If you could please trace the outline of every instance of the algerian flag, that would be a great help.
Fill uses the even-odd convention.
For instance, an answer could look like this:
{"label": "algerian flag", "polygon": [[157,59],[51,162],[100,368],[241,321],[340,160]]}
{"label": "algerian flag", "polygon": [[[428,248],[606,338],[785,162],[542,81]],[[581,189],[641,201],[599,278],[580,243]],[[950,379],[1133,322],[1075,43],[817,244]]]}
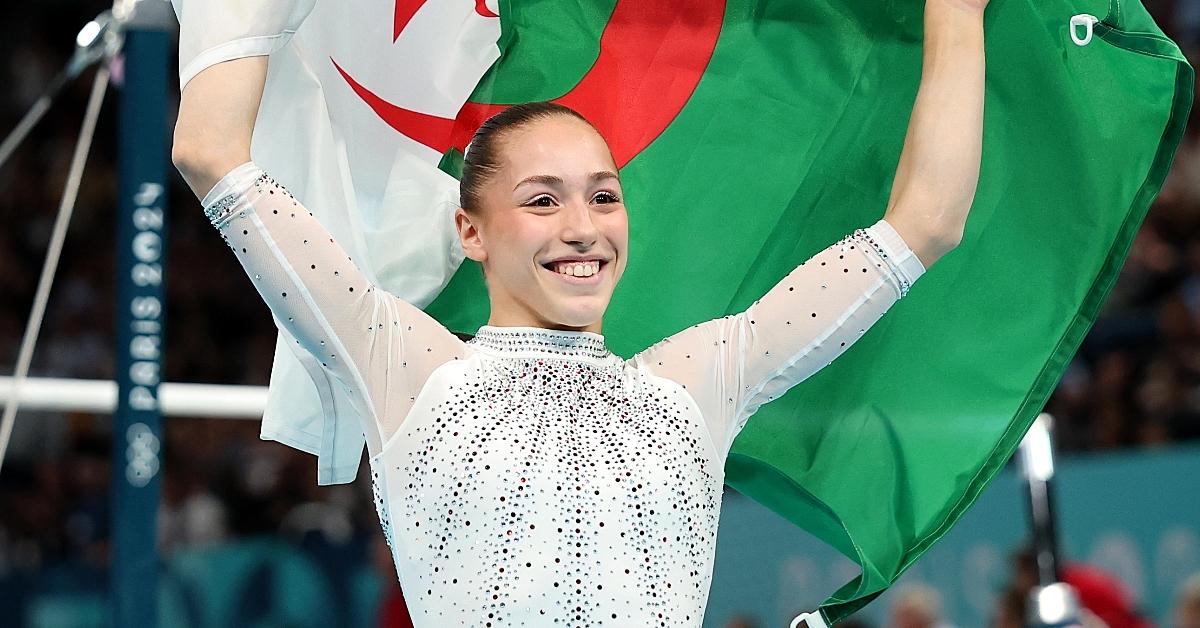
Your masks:
{"label": "algerian flag", "polygon": [[[982,175],[965,238],[841,358],[753,416],[731,448],[726,482],[824,540],[862,566],[862,575],[833,594],[820,611],[836,622],[877,596],[952,526],[1006,460],[1052,391],[1115,280],[1133,237],[1165,176],[1192,103],[1193,70],[1137,2],[993,0],[987,14],[988,76]],[[280,66],[316,75],[332,116],[336,149],[362,157],[390,142],[423,157],[444,153],[442,169],[456,174],[462,149],[479,122],[508,103],[555,99],[584,113],[608,139],[620,168],[630,216],[631,260],[607,315],[603,329],[611,350],[626,356],[694,323],[742,310],[813,253],[883,215],[921,73],[922,0],[787,0],[675,2],[668,0],[501,0],[498,7],[475,2],[473,18],[499,13],[499,55],[457,115],[415,103],[413,66],[364,55],[333,76],[317,54],[305,57],[309,66]],[[340,209],[317,194],[323,185],[337,185],[352,209],[428,230],[391,240],[443,261],[454,234],[439,203],[422,205],[416,189],[404,204],[374,196],[381,188],[360,186],[359,167],[388,168],[405,160],[392,148],[351,163],[342,157],[335,182],[302,147],[287,154],[300,165],[281,178],[323,220]],[[400,24],[402,11],[471,10],[470,2],[402,2],[329,10],[320,28],[383,52],[418,28],[415,17],[397,40],[359,23]],[[472,334],[486,319],[487,299],[478,266],[468,262],[427,310],[453,330]],[[441,287],[427,266],[386,268],[372,251],[366,260],[387,289],[407,298],[414,284]],[[1100,17],[1089,44],[1073,43],[1068,24],[1079,13]],[[445,43],[480,41],[453,29],[426,33],[427,40]],[[350,246],[363,246],[362,237],[347,227],[334,233]],[[390,181],[405,180],[407,164],[389,169]],[[430,64],[462,60],[450,52],[429,57]],[[277,128],[256,135],[256,148],[275,137]],[[436,87],[441,75],[421,74]]]}

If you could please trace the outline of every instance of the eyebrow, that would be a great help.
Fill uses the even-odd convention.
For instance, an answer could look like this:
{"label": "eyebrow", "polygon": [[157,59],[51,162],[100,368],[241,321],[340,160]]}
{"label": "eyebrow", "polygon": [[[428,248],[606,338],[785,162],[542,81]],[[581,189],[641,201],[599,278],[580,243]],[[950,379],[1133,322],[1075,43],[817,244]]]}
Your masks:
{"label": "eyebrow", "polygon": [[[552,175],[533,175],[522,180],[513,188],[515,190],[525,184],[540,183],[552,186],[560,186],[564,183],[562,178]],[[591,173],[588,177],[588,181],[594,181],[611,178],[619,181],[619,177],[611,171],[600,171]]]}

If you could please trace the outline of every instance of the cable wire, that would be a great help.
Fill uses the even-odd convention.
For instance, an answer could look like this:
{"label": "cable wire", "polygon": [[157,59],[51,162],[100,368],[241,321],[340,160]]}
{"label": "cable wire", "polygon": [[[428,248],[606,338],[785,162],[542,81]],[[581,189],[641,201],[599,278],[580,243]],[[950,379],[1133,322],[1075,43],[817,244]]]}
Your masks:
{"label": "cable wire", "polygon": [[4,164],[20,143],[29,133],[49,108],[59,88],[52,88],[40,97],[29,110],[10,134],[0,144],[0,168]]}
{"label": "cable wire", "polygon": [[13,385],[12,391],[6,400],[3,417],[0,421],[0,469],[3,464],[11,436],[19,403],[21,387],[26,379],[65,238],[76,200],[84,168],[92,142],[97,121],[110,78],[110,71],[107,64],[103,64],[97,69],[80,133],[71,162],[65,187],[32,307],[18,356],[17,364],[12,377]]}

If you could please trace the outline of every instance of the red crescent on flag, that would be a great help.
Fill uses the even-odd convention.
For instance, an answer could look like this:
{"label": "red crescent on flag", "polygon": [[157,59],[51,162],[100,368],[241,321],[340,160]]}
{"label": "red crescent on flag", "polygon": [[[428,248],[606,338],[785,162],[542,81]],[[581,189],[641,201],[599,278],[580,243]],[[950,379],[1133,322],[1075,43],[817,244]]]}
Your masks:
{"label": "red crescent on flag", "polygon": [[[426,0],[395,0],[393,23],[394,27],[393,32],[393,43],[397,40],[409,22],[418,10],[425,4]],[[485,17],[499,17],[497,13],[492,12],[486,5],[484,0],[475,0],[475,12],[479,15]]]}
{"label": "red crescent on flag", "polygon": [[500,16],[498,14],[491,11],[486,5],[484,0],[475,0],[475,10],[478,15],[485,17],[491,17],[495,18]]}
{"label": "red crescent on flag", "polygon": [[426,0],[396,0],[394,8],[394,20],[393,43],[397,40],[404,29],[413,16],[424,4]]}
{"label": "red crescent on flag", "polygon": [[[623,166],[660,135],[681,110],[694,91],[709,62],[719,36],[725,9],[724,2],[698,2],[682,12],[674,0],[619,0],[601,37],[599,55],[591,68],[570,91],[552,101],[575,109],[593,123],[608,142],[617,166]],[[464,149],[479,125],[489,117],[508,105],[466,102],[454,120],[409,110],[392,104],[359,83],[332,58],[334,66],[358,96],[395,130],[443,154],[450,148]],[[414,4],[409,19],[424,0],[398,0],[396,11],[398,25],[402,3]],[[477,10],[483,0],[476,0]]]}

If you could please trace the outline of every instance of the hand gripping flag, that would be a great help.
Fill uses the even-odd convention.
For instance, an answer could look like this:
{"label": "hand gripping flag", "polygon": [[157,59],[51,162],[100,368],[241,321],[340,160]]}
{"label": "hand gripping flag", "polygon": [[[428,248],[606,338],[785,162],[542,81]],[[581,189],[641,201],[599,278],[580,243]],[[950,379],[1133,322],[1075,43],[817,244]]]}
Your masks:
{"label": "hand gripping flag", "polygon": [[[979,186],[963,243],[935,266],[845,355],[756,414],[740,433],[728,458],[726,482],[824,540],[860,565],[863,572],[821,605],[822,620],[837,622],[879,595],[954,524],[1007,459],[1046,401],[1114,282],[1138,227],[1163,181],[1192,103],[1195,73],[1137,2],[992,0],[985,21],[988,62],[983,161]],[[741,0],[677,2],[666,0],[500,0],[499,7],[476,4],[474,16],[499,15],[498,57],[458,110],[413,106],[413,79],[366,59],[353,66],[334,57],[311,66],[326,100],[338,99],[340,111],[374,115],[359,155],[379,147],[379,123],[422,159],[439,153],[441,170],[457,176],[463,148],[478,124],[506,104],[551,99],[583,112],[609,141],[621,173],[630,215],[631,262],[605,319],[605,336],[614,352],[627,356],[689,325],[742,310],[810,255],[883,214],[920,78],[923,3],[918,0]],[[427,310],[454,331],[473,333],[487,318],[487,299],[478,265],[464,263]],[[343,163],[341,186],[380,220],[420,221],[412,214],[449,216],[432,206],[369,197]],[[405,297],[412,284],[438,288],[440,279],[423,267],[394,267],[384,287]],[[405,246],[445,260],[449,226],[420,222],[434,237],[399,237]],[[402,0],[395,5],[393,27],[437,4]],[[345,20],[383,20],[340,10],[321,28],[353,30]],[[387,153],[391,176],[403,177],[410,162]],[[305,199],[324,215],[340,209]],[[413,18],[395,43],[417,26]],[[362,239],[347,228],[337,236]]]}

